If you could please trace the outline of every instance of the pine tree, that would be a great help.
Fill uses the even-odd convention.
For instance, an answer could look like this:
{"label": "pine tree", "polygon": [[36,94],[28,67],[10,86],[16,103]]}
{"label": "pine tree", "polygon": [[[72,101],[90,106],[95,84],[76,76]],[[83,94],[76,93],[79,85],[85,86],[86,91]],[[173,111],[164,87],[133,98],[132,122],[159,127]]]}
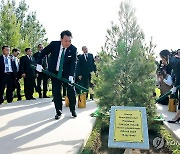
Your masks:
{"label": "pine tree", "polygon": [[148,119],[150,125],[153,120],[155,113],[155,105],[154,100],[152,96],[155,86],[155,64],[154,53],[153,51],[155,47],[152,43],[152,41],[147,45],[145,41],[144,35],[137,22],[135,15],[135,10],[129,1],[121,2],[119,14],[119,23],[117,24],[112,23],[111,29],[108,29],[106,38],[107,38],[105,45],[102,50],[99,54],[101,61],[97,64],[98,72],[98,77],[94,77],[94,83],[96,84],[95,93],[99,99],[98,106],[100,107],[103,114],[109,113],[111,106],[133,106],[146,107],[147,111]]}
{"label": "pine tree", "polygon": [[36,16],[36,12],[30,12],[28,15],[27,12],[29,8],[29,6],[24,2],[26,1],[22,0],[23,1],[19,2],[19,6],[16,8],[15,13],[17,17],[18,21],[20,24],[21,30],[20,28],[21,36],[22,36],[21,39],[22,45],[20,46],[23,46],[27,44],[29,44],[29,47],[31,47],[33,51],[34,52],[35,52],[38,44],[41,43],[46,44],[48,39],[45,37],[46,33],[46,31],[42,24],[38,21]]}
{"label": "pine tree", "polygon": [[24,27],[22,31],[22,36],[25,40],[26,37],[28,39],[30,44],[31,44],[31,49],[32,47],[33,51],[36,51],[37,49],[37,45],[40,43],[45,43],[47,42],[47,38],[45,38],[46,32],[42,25],[40,23],[37,19],[36,16],[36,12],[32,12],[27,15],[27,19],[24,21],[23,26]]}
{"label": "pine tree", "polygon": [[0,45],[8,45],[12,47],[16,47],[19,46],[20,38],[21,38],[20,29],[20,24],[18,22],[16,17],[14,13],[14,2],[7,1],[7,4],[4,3],[4,1],[1,2],[0,15]]}
{"label": "pine tree", "polygon": [[38,44],[41,43],[47,44],[46,31],[45,29],[36,18],[36,12],[31,12],[27,14],[29,7],[25,2],[24,0],[20,1],[18,6],[16,8],[16,5],[15,0],[8,0],[5,4],[4,0],[1,1],[0,10],[0,46],[4,45],[8,45],[12,47],[20,48],[23,52],[25,48],[30,47],[32,48],[35,53]]}

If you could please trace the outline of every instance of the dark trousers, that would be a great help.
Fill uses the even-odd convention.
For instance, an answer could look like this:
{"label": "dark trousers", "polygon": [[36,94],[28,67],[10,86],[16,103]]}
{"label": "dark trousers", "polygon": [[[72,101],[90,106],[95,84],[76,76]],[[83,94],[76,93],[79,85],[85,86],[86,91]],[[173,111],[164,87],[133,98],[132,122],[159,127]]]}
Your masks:
{"label": "dark trousers", "polygon": [[[61,92],[62,82],[59,80],[55,78],[52,78],[52,92],[54,100],[55,107],[57,115],[58,114],[60,114],[60,109],[62,112],[62,96]],[[76,100],[74,87],[70,86],[69,84],[63,83],[63,87],[64,85],[67,89],[67,94],[69,101],[70,105],[69,103],[70,112],[76,111],[75,110]]]}
{"label": "dark trousers", "polygon": [[[86,88],[87,89],[89,89],[91,81],[91,74],[86,74],[88,75],[83,75],[81,80],[80,81],[80,85]],[[88,93],[86,93],[86,98],[88,98]]]}
{"label": "dark trousers", "polygon": [[88,89],[90,85],[91,75],[90,74],[88,75],[83,75],[81,81],[80,82],[82,86]]}
{"label": "dark trousers", "polygon": [[[80,81],[78,77],[75,78],[75,83],[79,84],[80,86],[81,84],[81,79]],[[81,92],[81,90],[75,87],[76,94],[80,94]]]}
{"label": "dark trousers", "polygon": [[35,78],[34,77],[30,77],[26,76],[24,79],[24,91],[26,99],[31,99],[33,96],[35,85]]}
{"label": "dark trousers", "polygon": [[177,99],[178,101],[178,110],[180,110],[180,89],[178,89],[174,95],[171,95],[171,97]]}
{"label": "dark trousers", "polygon": [[17,95],[17,97],[20,101],[21,97],[21,95],[20,91],[21,93],[21,88],[19,79],[16,79],[15,81],[15,85],[14,89],[15,87],[14,91],[16,88]]}
{"label": "dark trousers", "polygon": [[[157,103],[164,105],[168,105],[169,101],[169,96],[166,97],[162,100]],[[158,96],[161,97],[163,95]]]}
{"label": "dark trousers", "polygon": [[14,77],[13,73],[5,73],[4,75],[0,80],[0,104],[1,104],[4,102],[4,98],[3,98],[5,87],[7,88],[6,91],[6,98],[8,103],[12,102],[13,98],[14,82]]}
{"label": "dark trousers", "polygon": [[64,82],[62,86],[63,88],[63,97],[67,96],[67,87],[68,86],[64,85]]}
{"label": "dark trousers", "polygon": [[41,90],[41,84],[43,80],[43,96],[46,96],[47,90],[48,78],[49,78],[46,74],[42,73],[38,73],[37,82],[36,90],[39,94],[41,96],[42,95]]}

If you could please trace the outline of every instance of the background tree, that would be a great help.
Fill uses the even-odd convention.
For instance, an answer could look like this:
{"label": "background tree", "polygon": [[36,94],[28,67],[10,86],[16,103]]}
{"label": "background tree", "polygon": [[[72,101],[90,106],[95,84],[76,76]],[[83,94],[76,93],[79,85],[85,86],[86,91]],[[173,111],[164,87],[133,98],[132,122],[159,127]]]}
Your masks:
{"label": "background tree", "polygon": [[145,42],[144,35],[137,22],[135,15],[135,10],[129,1],[121,2],[119,14],[119,23],[117,24],[112,23],[112,27],[106,31],[107,33],[105,46],[99,54],[101,61],[97,64],[98,70],[98,77],[93,78],[96,85],[95,92],[96,95],[99,99],[98,106],[100,107],[102,114],[108,114],[111,106],[135,106],[146,107],[147,111],[149,125],[153,120],[155,113],[155,105],[154,100],[152,96],[155,88],[155,64],[154,53],[153,51],[155,47],[150,40],[148,46]]}
{"label": "background tree", "polygon": [[15,14],[14,13],[14,2],[7,1],[7,4],[4,3],[4,1],[1,2],[0,11],[0,45],[10,45],[11,47],[15,47],[19,46],[21,36],[20,31],[20,26],[19,22],[18,22]]}
{"label": "background tree", "polygon": [[26,20],[24,21],[22,27],[23,25],[22,36],[23,40],[28,39],[29,43],[31,44],[31,48],[36,51],[37,49],[37,45],[40,43],[45,43],[47,42],[47,38],[45,38],[46,32],[42,25],[37,19],[36,16],[36,12],[32,12],[28,14]]}
{"label": "background tree", "polygon": [[40,23],[37,19],[36,14],[36,12],[32,12],[28,13],[29,6],[26,4],[24,0],[20,1],[18,5],[16,6],[15,0],[8,0],[5,4],[4,0],[1,1],[0,14],[0,44],[1,46],[5,44],[11,46],[13,49],[13,47],[17,47],[21,49],[23,52],[26,47],[31,47],[33,50],[33,52],[36,52],[38,43],[42,43],[47,44],[46,31],[44,27]]}

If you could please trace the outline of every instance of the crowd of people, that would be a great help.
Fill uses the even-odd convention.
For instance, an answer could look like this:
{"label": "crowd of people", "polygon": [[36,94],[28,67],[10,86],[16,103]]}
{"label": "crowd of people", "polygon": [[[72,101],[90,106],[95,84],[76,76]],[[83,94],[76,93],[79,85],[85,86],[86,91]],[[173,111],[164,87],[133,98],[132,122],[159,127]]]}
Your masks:
{"label": "crowd of people", "polygon": [[[171,91],[170,99],[171,98],[176,99],[178,102],[178,110],[174,118],[173,119],[168,121],[170,123],[176,123],[180,121],[180,90],[176,88],[180,85],[180,49],[176,50],[178,51],[173,51],[171,52],[167,50],[163,50],[160,52],[160,56],[161,60],[159,64],[158,63],[157,74],[157,79],[158,84],[161,94],[161,96],[165,94],[169,91]],[[167,97],[157,103],[159,103],[164,105],[168,105],[169,101],[169,96],[167,96]]]}
{"label": "crowd of people", "polygon": [[[31,48],[26,48],[24,56],[17,58],[20,54],[20,49],[14,48],[10,54],[10,46],[2,46],[2,55],[0,55],[0,104],[4,103],[4,92],[6,87],[6,98],[8,103],[11,103],[13,100],[13,92],[16,90],[18,101],[22,99],[21,92],[21,88],[20,79],[23,78],[24,82],[24,92],[26,100],[34,100],[33,94],[35,90],[39,93],[39,98],[48,98],[47,93],[48,89],[47,87],[49,79],[51,79],[52,85],[52,94],[56,112],[55,119],[60,119],[62,112],[62,101],[64,96],[67,96],[69,100],[69,107],[73,117],[77,116],[75,109],[76,101],[76,95],[81,93],[77,88],[76,90],[72,84],[75,82],[88,89],[89,87],[93,88],[91,81],[92,72],[96,73],[96,68],[95,61],[99,62],[99,57],[97,56],[94,58],[92,54],[88,53],[88,48],[85,46],[82,47],[83,54],[77,56],[77,48],[71,44],[72,34],[70,31],[66,30],[61,33],[60,37],[60,41],[52,41],[49,45],[44,48],[43,44],[37,44],[38,51],[33,54]],[[167,50],[162,50],[160,53],[161,60],[158,65],[157,74],[158,84],[161,91],[161,95],[163,95],[169,91],[171,91],[171,97],[176,98],[179,102],[180,98],[180,90],[176,87],[180,85],[180,48],[174,52],[170,52]],[[53,74],[60,75],[71,82],[71,84],[69,84],[58,79],[47,75],[42,72],[43,70],[47,70]],[[176,116],[172,119],[167,122],[173,123],[180,122],[180,103],[178,103],[178,110]],[[169,103],[169,97],[167,97],[158,103],[166,105]],[[89,98],[93,99],[93,94],[91,94]],[[36,69],[32,68],[32,65],[36,66]],[[62,96],[61,92],[63,92],[63,96]],[[88,92],[86,96],[88,97]]]}
{"label": "crowd of people", "polygon": [[[61,72],[63,77],[71,81],[71,83],[76,82],[87,89],[93,86],[91,82],[91,76],[92,72],[96,72],[96,68],[95,61],[99,60],[98,55],[94,58],[92,54],[88,52],[88,48],[85,46],[82,47],[83,54],[77,55],[77,48],[71,44],[72,35],[70,31],[66,30],[61,33],[61,41],[52,41],[48,46],[44,48],[43,44],[37,44],[38,51],[33,54],[31,48],[26,48],[24,56],[19,57],[21,51],[15,47],[10,53],[10,46],[2,46],[2,55],[0,55],[0,104],[4,103],[4,98],[6,98],[8,103],[11,103],[13,100],[13,94],[16,89],[18,101],[22,100],[20,79],[23,78],[24,84],[24,93],[26,100],[32,100],[37,99],[33,97],[34,91],[38,92],[40,98],[48,98],[47,94],[48,88],[48,81],[52,80],[52,91],[53,99],[55,106],[57,115],[56,113],[55,119],[59,119],[61,115],[62,111],[62,101],[61,90],[63,86],[63,96],[68,96],[70,103],[70,111],[72,112],[72,116],[76,117],[75,106],[76,103],[75,94],[78,93],[78,89],[75,91],[74,87],[55,78],[52,78],[46,74],[42,73],[43,69],[58,75],[59,69]],[[38,66],[35,69],[32,68],[32,65]],[[93,99],[93,95],[90,95],[90,98]],[[5,89],[6,87],[6,95],[4,95]],[[61,59],[63,54],[63,60]]]}

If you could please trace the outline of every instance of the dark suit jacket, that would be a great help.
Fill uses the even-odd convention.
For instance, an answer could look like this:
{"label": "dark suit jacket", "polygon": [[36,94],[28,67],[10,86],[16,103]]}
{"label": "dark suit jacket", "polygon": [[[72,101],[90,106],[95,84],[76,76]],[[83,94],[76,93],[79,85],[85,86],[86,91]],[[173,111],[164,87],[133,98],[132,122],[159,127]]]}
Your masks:
{"label": "dark suit jacket", "polygon": [[[15,61],[12,61],[13,65],[13,71],[16,79],[20,79],[21,77],[20,71],[17,71],[17,67]],[[13,58],[13,55],[10,55],[11,58]]]}
{"label": "dark suit jacket", "polygon": [[35,70],[31,68],[31,64],[35,65],[35,60],[32,56],[32,60],[29,59],[27,55],[26,55],[20,58],[20,67],[19,67],[21,75],[25,73],[27,78],[28,76],[29,78],[33,77],[34,79],[35,75]]}
{"label": "dark suit jacket", "polygon": [[[43,58],[42,63],[42,65],[43,69],[47,69],[48,61],[48,56],[47,55]],[[35,60],[36,64],[38,60],[39,55],[40,57],[40,52],[38,52],[40,51],[36,52],[33,56]]]}
{"label": "dark suit jacket", "polygon": [[38,50],[35,54],[34,52],[33,58],[34,57],[36,64],[38,59],[38,58],[40,54],[40,52]]}
{"label": "dark suit jacket", "polygon": [[[5,68],[4,59],[3,55],[0,55],[0,79],[4,77]],[[16,72],[17,74],[17,69],[15,63],[16,62],[11,59],[11,64],[12,70],[15,76]]]}
{"label": "dark suit jacket", "polygon": [[[38,58],[37,64],[43,65],[42,64],[42,60],[45,56],[50,54],[48,64],[48,70],[53,73],[57,72],[56,71],[56,69],[59,53],[60,51],[61,41],[52,41],[49,45],[42,50]],[[74,76],[76,63],[76,54],[77,48],[75,46],[71,45],[67,48],[65,52],[63,67],[62,77],[68,78],[70,76]]]}
{"label": "dark suit jacket", "polygon": [[80,55],[79,58],[77,66],[77,73],[76,71],[77,76],[83,76],[87,77],[90,73],[91,72],[96,71],[96,67],[94,61],[93,55],[89,53],[88,52],[87,62],[84,56],[84,54]]}
{"label": "dark suit jacket", "polygon": [[173,71],[175,78],[175,86],[176,86],[180,85],[180,58],[176,57],[171,57],[169,60],[169,64],[173,70]]}

